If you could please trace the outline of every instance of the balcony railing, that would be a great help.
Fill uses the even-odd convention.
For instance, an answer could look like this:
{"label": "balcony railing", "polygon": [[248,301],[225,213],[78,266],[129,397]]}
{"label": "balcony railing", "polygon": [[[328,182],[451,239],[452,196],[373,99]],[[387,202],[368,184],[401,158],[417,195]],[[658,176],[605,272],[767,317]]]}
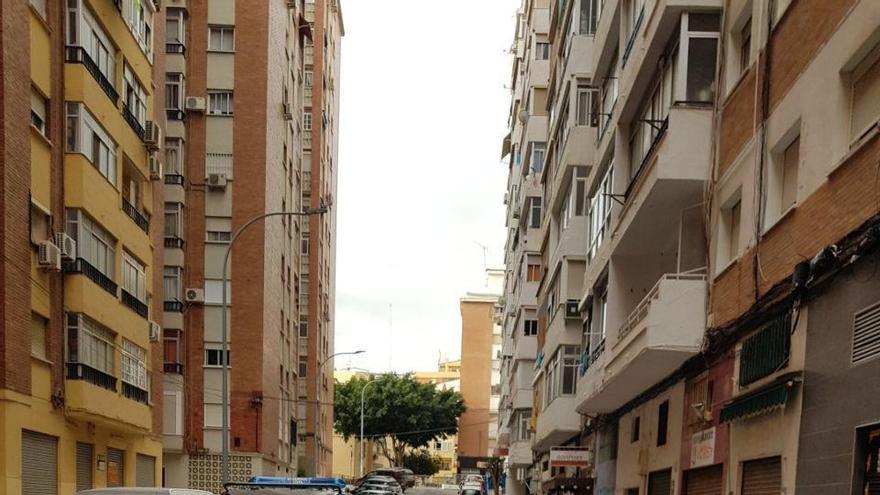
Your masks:
{"label": "balcony railing", "polygon": [[78,46],[67,46],[65,50],[65,63],[78,63],[83,65],[96,81],[105,93],[111,100],[115,106],[117,104],[119,96],[112,83],[101,71],[85,49]]}
{"label": "balcony railing", "polygon": [[135,296],[131,294],[124,289],[121,290],[121,300],[124,304],[135,312],[139,315],[144,318],[148,318],[148,308],[147,304],[141,301]]}
{"label": "balcony railing", "polygon": [[166,109],[166,119],[172,121],[181,121],[185,120],[186,115],[184,111],[180,109]]}
{"label": "balcony railing", "polygon": [[164,183],[167,185],[175,185],[184,186],[184,176],[179,174],[170,174],[166,173],[164,176]]}
{"label": "balcony railing", "polygon": [[165,362],[163,368],[164,372],[167,374],[183,374],[183,364],[179,363],[173,363]]}
{"label": "balcony railing", "polygon": [[227,178],[232,178],[233,170],[233,161],[232,163],[233,155],[230,153],[206,153],[206,168],[205,170],[206,176],[210,174],[217,173],[225,174]]}
{"label": "balcony railing", "polygon": [[638,33],[642,24],[645,13],[645,9],[643,6],[640,11],[639,15],[631,30],[630,35],[627,41],[623,55],[621,59],[621,67],[625,66],[630,55]]}
{"label": "balcony railing", "polygon": [[83,258],[77,258],[75,261],[65,264],[64,271],[68,273],[73,273],[82,274],[107,292],[115,297],[117,296],[117,284],[109,277],[100,271]]}
{"label": "balcony railing", "polygon": [[186,48],[184,44],[179,42],[166,42],[166,54],[179,54],[183,55],[186,51]]}
{"label": "balcony railing", "polygon": [[130,110],[127,105],[123,105],[123,116],[125,120],[141,141],[145,141],[145,129],[140,123],[137,118]]}
{"label": "balcony railing", "polygon": [[166,300],[163,304],[163,311],[168,312],[183,313],[184,307],[184,303],[178,300]]}
{"label": "balcony railing", "polygon": [[133,220],[136,225],[145,233],[148,233],[149,229],[149,221],[144,214],[143,214],[133,205],[123,198],[122,208],[129,218]]}
{"label": "balcony railing", "polygon": [[590,357],[590,363],[595,363],[605,350],[605,346],[606,340],[603,338],[598,344],[591,354]]}
{"label": "balcony railing", "polygon": [[179,237],[167,237],[167,235],[164,239],[164,248],[171,248],[182,249],[184,245],[184,240]]}
{"label": "balcony railing", "polygon": [[621,343],[624,339],[648,314],[652,303],[659,298],[660,292],[660,287],[663,282],[669,280],[705,280],[706,276],[704,267],[693,271],[674,274],[665,274],[660,279],[630,314],[627,319],[620,327],[618,333],[618,338],[615,347]]}
{"label": "balcony railing", "polygon": [[149,405],[149,392],[138,387],[122,381],[122,392],[123,396],[134,401]]}
{"label": "balcony railing", "polygon": [[66,378],[72,380],[82,380],[102,388],[116,392],[116,383],[117,379],[113,376],[81,363],[71,362],[66,363]]}

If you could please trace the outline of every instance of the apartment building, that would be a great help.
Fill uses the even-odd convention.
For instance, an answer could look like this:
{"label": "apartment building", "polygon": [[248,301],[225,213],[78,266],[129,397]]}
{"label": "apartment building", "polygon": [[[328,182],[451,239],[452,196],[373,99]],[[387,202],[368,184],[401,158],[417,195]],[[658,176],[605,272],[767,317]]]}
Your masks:
{"label": "apartment building", "polygon": [[458,441],[456,451],[458,473],[484,473],[486,459],[494,454],[498,435],[498,408],[501,386],[500,368],[501,364],[501,328],[497,320],[498,302],[502,289],[504,270],[487,269],[485,286],[476,291],[469,291],[459,300],[462,323],[461,339],[460,391],[466,409],[459,419]]}
{"label": "apartment building", "polygon": [[155,296],[161,294],[162,230],[159,154],[164,120],[153,88],[164,72],[162,50],[155,47],[154,38],[162,36],[164,17],[153,1],[89,1],[49,2],[3,1],[0,12],[2,134],[0,138],[0,168],[3,172],[0,224],[3,236],[2,289],[3,308],[0,335],[0,493],[67,494],[96,486],[160,486],[162,454],[161,310]]}
{"label": "apartment building", "polygon": [[[576,486],[593,493],[870,493],[880,487],[875,467],[880,450],[879,404],[863,392],[878,387],[877,265],[880,211],[871,177],[877,173],[880,9],[876,2],[785,0],[685,2],[658,0],[607,0],[603,2],[555,2],[550,7],[551,56],[567,56],[563,68],[583,56],[586,98],[582,113],[591,132],[573,142],[587,144],[583,190],[574,194],[573,224],[586,226],[586,249],[579,295],[566,313],[582,326],[573,403],[582,419],[569,440],[550,436],[550,445],[580,449],[585,461],[575,469],[541,461],[541,411],[533,435],[534,477],[539,477],[544,493]],[[539,350],[535,386],[557,366],[542,367],[554,329],[553,308],[571,304],[564,297],[550,298],[558,248],[543,240],[539,306],[552,313],[539,316]],[[546,170],[572,162],[563,158],[571,140],[554,141],[558,117],[550,116]],[[545,187],[544,227],[554,239],[553,187]],[[557,102],[556,59],[551,58],[548,110]],[[586,29],[553,29],[587,19]],[[578,53],[575,31],[588,36]]]}
{"label": "apartment building", "polygon": [[[165,110],[167,122],[164,164],[164,308],[165,480],[167,485],[220,491],[223,413],[229,418],[230,480],[241,480],[255,474],[292,475],[307,469],[300,450],[306,441],[305,410],[313,395],[307,396],[308,344],[309,264],[311,222],[334,225],[320,216],[273,216],[252,224],[237,238],[229,260],[227,291],[228,313],[228,350],[224,357],[222,328],[224,259],[235,232],[255,217],[269,212],[300,212],[319,205],[312,196],[315,131],[312,105],[325,97],[322,83],[314,78],[315,47],[325,45],[322,23],[323,2],[286,1],[250,2],[169,0],[166,4],[166,37]],[[229,363],[229,410],[223,412],[222,383],[224,359]],[[336,118],[338,103],[328,109],[325,121]]]}
{"label": "apartment building", "polygon": [[[300,360],[306,382],[300,390],[300,403],[307,397],[310,406],[300,411],[300,419],[309,441],[300,443],[299,455],[307,473],[319,475],[330,474],[333,462],[333,362],[327,360],[334,354],[336,238],[336,210],[331,208],[326,215],[310,217],[302,232],[300,323]],[[302,108],[304,137],[302,142],[303,174],[302,204],[308,209],[332,205],[337,191],[339,91],[341,44],[344,28],[340,0],[310,0],[305,6],[312,33],[312,43],[306,47],[304,58],[305,76],[311,88],[311,95],[306,95]]]}

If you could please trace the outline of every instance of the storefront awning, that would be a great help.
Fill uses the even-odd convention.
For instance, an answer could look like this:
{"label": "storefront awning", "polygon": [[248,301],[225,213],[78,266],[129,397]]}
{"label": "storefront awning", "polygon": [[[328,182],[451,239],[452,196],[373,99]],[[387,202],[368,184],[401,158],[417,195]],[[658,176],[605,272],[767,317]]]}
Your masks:
{"label": "storefront awning", "polygon": [[785,406],[789,398],[796,377],[786,376],[753,393],[734,399],[723,407],[720,413],[720,421],[724,423],[760,415]]}

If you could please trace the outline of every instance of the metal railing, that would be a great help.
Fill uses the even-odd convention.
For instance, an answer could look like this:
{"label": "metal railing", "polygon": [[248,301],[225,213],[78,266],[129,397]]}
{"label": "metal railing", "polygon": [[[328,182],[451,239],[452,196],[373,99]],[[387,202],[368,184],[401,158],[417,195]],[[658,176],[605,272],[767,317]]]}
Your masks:
{"label": "metal railing", "polygon": [[163,308],[164,312],[168,312],[183,313],[184,309],[184,303],[178,300],[167,300],[163,302]]}
{"label": "metal railing", "polygon": [[102,388],[116,392],[116,383],[117,379],[113,376],[81,363],[73,362],[68,362],[66,365],[66,378],[73,380],[82,380]]}
{"label": "metal railing", "polygon": [[129,218],[133,220],[136,225],[145,233],[148,233],[149,229],[149,221],[144,214],[140,212],[137,208],[126,200],[123,198],[122,208]]}
{"label": "metal railing", "polygon": [[186,48],[184,44],[179,42],[166,42],[166,54],[185,54]]}
{"label": "metal railing", "polygon": [[206,158],[205,171],[206,175],[214,173],[220,173],[225,174],[227,178],[231,179],[233,174],[233,155],[230,153],[207,153]]}
{"label": "metal railing", "polygon": [[186,115],[184,111],[180,109],[166,109],[166,119],[173,121],[181,121],[185,120]]}
{"label": "metal railing", "polygon": [[65,264],[64,271],[70,273],[82,274],[107,292],[115,297],[117,296],[117,284],[109,277],[100,271],[83,258],[77,258],[75,261]]}
{"label": "metal railing", "polygon": [[675,280],[706,280],[705,268],[699,268],[691,271],[673,274],[664,274],[629,315],[618,331],[618,338],[615,347],[640,323],[646,318],[653,302],[659,298],[660,294],[660,286],[664,281]]}
{"label": "metal railing", "polygon": [[604,337],[596,346],[590,356],[590,363],[595,363],[600,355],[605,351],[605,346],[606,340]]}
{"label": "metal railing", "polygon": [[122,395],[127,398],[144,404],[149,405],[149,392],[126,382],[122,382]]}
{"label": "metal railing", "polygon": [[179,174],[164,174],[164,183],[167,185],[175,185],[184,186],[184,176]]}
{"label": "metal railing", "polygon": [[105,93],[111,100],[115,106],[117,104],[119,96],[112,83],[100,70],[98,66],[83,47],[77,46],[67,46],[65,49],[65,63],[77,63],[82,64],[95,80]]}
{"label": "metal railing", "polygon": [[171,362],[164,362],[163,369],[164,373],[171,374],[183,374],[183,364],[179,363]]}
{"label": "metal railing", "polygon": [[127,105],[123,105],[123,117],[128,124],[142,142],[145,140],[145,129],[140,123],[137,118],[130,110]]}
{"label": "metal railing", "polygon": [[122,303],[144,318],[148,318],[148,308],[147,304],[141,301],[135,296],[131,294],[124,289],[120,290]]}
{"label": "metal railing", "polygon": [[182,249],[184,245],[184,239],[177,237],[169,237],[165,236],[164,239],[164,248],[171,248]]}

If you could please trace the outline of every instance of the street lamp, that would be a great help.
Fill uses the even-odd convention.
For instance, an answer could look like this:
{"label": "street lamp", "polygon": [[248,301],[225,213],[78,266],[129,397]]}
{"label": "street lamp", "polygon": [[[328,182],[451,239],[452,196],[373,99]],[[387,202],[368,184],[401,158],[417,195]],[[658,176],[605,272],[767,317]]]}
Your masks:
{"label": "street lamp", "polygon": [[360,463],[359,474],[362,478],[364,474],[364,460],[365,456],[364,435],[364,413],[365,395],[366,389],[375,382],[371,380],[366,383],[362,389],[361,396],[360,419]]}
{"label": "street lamp", "polygon": [[255,223],[269,217],[282,216],[287,217],[317,215],[326,213],[329,208],[326,204],[318,208],[312,208],[299,212],[274,212],[262,214],[252,218],[236,230],[231,239],[225,253],[222,274],[221,335],[222,389],[222,420],[221,424],[222,434],[222,446],[221,477],[224,484],[229,481],[229,466],[228,462],[229,450],[229,426],[228,367],[228,346],[227,319],[228,303],[227,299],[228,263],[233,245],[243,231]]}
{"label": "street lamp", "polygon": [[337,356],[344,355],[355,355],[367,352],[363,350],[356,350],[358,351],[341,352],[335,353],[329,356],[324,360],[320,362],[316,368],[315,379],[315,406],[313,418],[314,418],[314,428],[313,432],[314,442],[314,476],[319,476],[318,468],[319,470],[318,435],[318,408],[320,404],[320,385],[319,378],[321,374],[321,370],[323,366]]}

